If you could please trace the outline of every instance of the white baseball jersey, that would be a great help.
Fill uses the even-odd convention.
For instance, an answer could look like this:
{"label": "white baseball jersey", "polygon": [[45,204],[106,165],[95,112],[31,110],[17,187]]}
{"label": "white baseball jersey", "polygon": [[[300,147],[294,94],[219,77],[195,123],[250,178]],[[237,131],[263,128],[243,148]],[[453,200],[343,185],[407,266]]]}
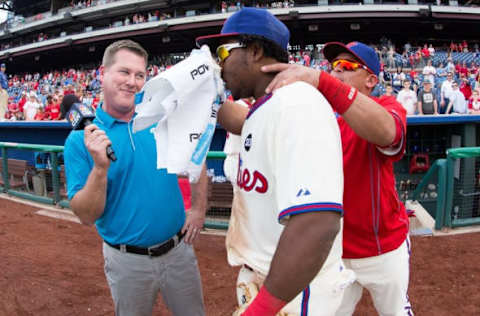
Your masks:
{"label": "white baseball jersey", "polygon": [[[338,125],[331,106],[319,92],[311,86],[301,81],[278,89],[273,95],[268,95],[257,101],[252,108],[243,126],[241,137],[242,143],[237,180],[239,190],[238,203],[244,207],[236,207],[234,202],[226,241],[229,264],[234,265],[248,265],[259,273],[266,276],[284,226],[291,215],[312,212],[332,211],[342,213],[343,186],[342,147]],[[323,281],[317,288],[329,284],[339,287],[335,276],[326,282],[326,274],[334,270],[337,274],[344,269],[341,261],[342,245],[340,230],[333,244],[330,253],[316,278]],[[302,297],[298,301],[303,304]]]}
{"label": "white baseball jersey", "polygon": [[[231,182],[234,187],[236,186],[236,179],[238,168],[238,164],[239,154],[241,146],[241,136],[237,135],[227,132],[226,138],[223,151],[225,152],[226,156],[223,167],[224,173],[227,179]],[[234,102],[248,108],[248,104],[242,100],[238,100]]]}

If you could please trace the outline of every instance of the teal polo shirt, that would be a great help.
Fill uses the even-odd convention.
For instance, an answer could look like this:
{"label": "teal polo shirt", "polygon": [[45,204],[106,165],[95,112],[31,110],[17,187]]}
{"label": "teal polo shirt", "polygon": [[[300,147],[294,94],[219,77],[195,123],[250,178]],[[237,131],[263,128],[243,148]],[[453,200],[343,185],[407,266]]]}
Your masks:
{"label": "teal polo shirt", "polygon": [[[166,169],[156,169],[156,144],[151,131],[156,125],[136,133],[132,133],[132,119],[129,123],[113,118],[99,107],[96,112],[96,116],[93,123],[106,132],[112,143],[112,147],[117,157],[117,161],[111,162],[108,173],[106,204],[103,214],[96,220],[95,224],[99,234],[106,241],[112,244],[125,244],[143,247],[147,247],[160,243],[169,239],[181,229],[185,220],[185,214],[182,197],[176,175],[167,173]],[[79,190],[83,188],[93,167],[93,159],[84,145],[84,131],[72,131],[65,142],[64,155],[68,197],[71,200]]]}

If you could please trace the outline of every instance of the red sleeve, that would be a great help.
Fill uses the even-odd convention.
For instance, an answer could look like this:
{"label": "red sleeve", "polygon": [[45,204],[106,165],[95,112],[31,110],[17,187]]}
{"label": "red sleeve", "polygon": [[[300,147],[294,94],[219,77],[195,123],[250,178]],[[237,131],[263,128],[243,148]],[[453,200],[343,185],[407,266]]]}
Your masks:
{"label": "red sleeve", "polygon": [[395,121],[396,135],[394,140],[391,145],[387,146],[387,148],[394,148],[397,146],[401,146],[400,150],[396,154],[388,156],[395,161],[399,160],[403,157],[406,146],[406,133],[407,129],[406,118],[406,111],[400,103],[392,96],[383,96],[378,98],[372,97],[376,102],[387,110],[391,114]]}

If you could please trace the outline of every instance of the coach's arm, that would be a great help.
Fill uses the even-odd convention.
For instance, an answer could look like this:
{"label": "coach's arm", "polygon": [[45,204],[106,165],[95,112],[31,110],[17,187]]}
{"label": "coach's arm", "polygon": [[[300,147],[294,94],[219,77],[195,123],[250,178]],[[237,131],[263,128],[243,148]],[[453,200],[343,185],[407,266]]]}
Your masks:
{"label": "coach's arm", "polygon": [[[349,108],[342,116],[348,124],[355,132],[359,136],[369,142],[382,147],[391,145],[396,136],[396,127],[395,120],[391,114],[384,108],[367,95],[359,91],[364,89],[361,87],[354,87],[359,90],[358,94]],[[262,71],[267,72],[279,72],[266,89],[266,94],[283,86],[296,81],[303,81],[310,84],[316,88],[318,88],[321,71],[303,66],[294,64],[282,64],[278,63],[276,64],[266,65],[262,67]],[[376,82],[370,78],[365,84],[371,89],[375,86]]]}

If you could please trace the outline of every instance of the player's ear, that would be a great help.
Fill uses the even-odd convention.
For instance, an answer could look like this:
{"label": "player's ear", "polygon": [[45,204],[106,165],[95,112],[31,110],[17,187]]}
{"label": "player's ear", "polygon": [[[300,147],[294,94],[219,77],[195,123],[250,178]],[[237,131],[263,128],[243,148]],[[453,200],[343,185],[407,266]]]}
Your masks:
{"label": "player's ear", "polygon": [[366,87],[370,90],[372,90],[376,85],[378,83],[378,79],[376,75],[372,74],[369,73],[366,79],[366,83],[365,81]]}
{"label": "player's ear", "polygon": [[264,56],[264,50],[262,46],[257,42],[253,42],[247,48],[251,59],[255,62],[259,62]]}

